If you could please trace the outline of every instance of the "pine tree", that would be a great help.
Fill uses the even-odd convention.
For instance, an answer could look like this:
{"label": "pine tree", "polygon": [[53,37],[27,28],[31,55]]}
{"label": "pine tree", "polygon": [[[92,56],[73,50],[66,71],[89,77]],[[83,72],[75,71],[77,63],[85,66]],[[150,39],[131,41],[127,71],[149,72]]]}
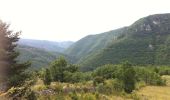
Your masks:
{"label": "pine tree", "polygon": [[16,46],[17,48],[17,42],[19,39],[19,34],[20,36],[21,32],[14,32],[10,30],[9,29],[9,25],[1,21],[0,22],[0,75],[1,80],[0,82],[7,83],[8,87],[14,86],[21,85],[23,81],[24,81],[27,76],[26,72],[25,74],[25,69],[29,67],[30,65],[30,63],[29,62],[23,63],[17,63],[19,62],[15,59],[19,56],[19,51],[18,53],[15,49]]}

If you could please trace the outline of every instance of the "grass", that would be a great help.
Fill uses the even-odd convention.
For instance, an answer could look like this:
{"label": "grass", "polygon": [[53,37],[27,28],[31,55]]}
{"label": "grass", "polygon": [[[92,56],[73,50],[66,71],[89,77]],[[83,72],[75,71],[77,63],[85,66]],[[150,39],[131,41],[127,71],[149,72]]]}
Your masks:
{"label": "grass", "polygon": [[[140,88],[133,93],[135,94],[131,94],[119,95],[115,93],[109,95],[99,94],[100,98],[99,100],[101,99],[112,100],[170,100],[170,76],[166,75],[167,76],[162,76],[163,79],[166,79],[167,85],[168,86],[145,86],[141,88]],[[54,88],[54,90],[58,90],[59,88],[59,87],[63,89],[66,87],[67,88],[71,88],[69,89],[73,88],[74,89],[86,87],[90,87],[92,86],[92,82],[80,83],[73,84],[65,83],[54,82],[48,87]],[[86,100],[88,98],[94,98],[95,94],[91,93],[77,93],[78,97],[82,100]],[[35,90],[43,89],[43,85],[44,86],[42,81],[40,80],[39,79],[32,89]],[[72,100],[71,99],[68,94],[64,94],[64,97],[68,99],[68,100]],[[57,97],[54,95],[53,95],[54,97],[51,98]],[[91,99],[94,100],[96,99]],[[43,100],[42,98],[41,100]],[[131,99],[132,98],[134,99]]]}
{"label": "grass", "polygon": [[147,86],[143,88],[136,92],[137,95],[139,96],[140,100],[170,100],[170,76],[162,76],[162,78],[167,80],[167,86]]}
{"label": "grass", "polygon": [[[167,85],[165,86],[145,86],[141,88],[138,88],[140,89],[135,91],[131,94],[121,93],[120,94],[114,93],[106,95],[107,94],[102,94],[100,93],[96,94],[96,92],[82,92],[80,91],[76,93],[76,97],[73,92],[63,93],[58,93],[50,95],[45,95],[41,94],[38,96],[38,100],[63,100],[61,99],[65,98],[65,100],[73,100],[71,99],[72,95],[74,97],[80,98],[77,100],[170,100],[170,76],[165,75],[167,76],[162,76],[162,78],[167,80]],[[66,88],[66,90],[71,90],[72,92],[72,89],[77,91],[81,88],[84,89],[88,89],[88,87],[92,87],[92,83],[91,81],[83,83],[78,83],[72,84],[68,83],[52,82],[51,85],[47,86],[44,85],[42,81],[43,80],[38,79],[38,80],[35,85],[30,88],[34,91],[40,91],[52,88],[55,91],[63,90],[63,92],[64,92]],[[0,97],[3,100],[9,100],[5,98],[4,94],[1,94]],[[100,98],[96,98],[97,95]]]}
{"label": "grass", "polygon": [[170,88],[170,75],[166,75],[162,76],[162,78],[167,80],[166,81],[167,86],[169,86]]}

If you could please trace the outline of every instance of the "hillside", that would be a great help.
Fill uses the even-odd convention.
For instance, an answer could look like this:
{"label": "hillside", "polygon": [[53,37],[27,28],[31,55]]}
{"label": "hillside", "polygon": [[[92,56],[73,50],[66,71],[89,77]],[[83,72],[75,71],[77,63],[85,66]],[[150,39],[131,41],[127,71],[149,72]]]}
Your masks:
{"label": "hillside", "polygon": [[[73,51],[70,53],[78,52],[74,55],[79,55],[78,57],[82,56],[80,60],[77,62],[82,65],[82,69],[85,70],[92,70],[96,68],[96,67],[104,64],[111,63],[116,64],[121,62],[127,60],[135,64],[142,65],[152,64],[163,65],[169,65],[170,63],[170,14],[158,14],[154,15],[151,15],[140,19],[130,26],[122,29],[118,29],[121,34],[120,33],[115,37],[114,38],[114,33],[118,31],[116,30],[96,35],[87,37],[82,39],[73,45],[75,47],[70,47]],[[92,44],[94,44],[99,43],[98,48],[94,49],[91,49],[94,45],[88,45],[90,40]],[[104,35],[109,35],[109,36],[101,38],[100,36],[106,36]],[[77,49],[79,48],[87,48],[85,49]],[[103,46],[102,43],[107,43]],[[80,52],[85,52],[85,55]],[[90,49],[92,52],[94,53],[90,53]]]}
{"label": "hillside", "polygon": [[77,62],[79,62],[82,58],[82,60],[88,56],[88,55],[93,54],[99,51],[100,51],[106,47],[108,47],[106,46],[117,38],[118,34],[121,34],[125,29],[126,31],[126,27],[125,27],[123,28],[122,28],[115,30],[99,34],[95,35],[89,35],[81,39],[72,45],[67,49],[65,50],[67,51],[63,52],[69,55],[74,56],[77,60],[78,58]]}
{"label": "hillside", "polygon": [[73,62],[70,60],[72,60],[71,58],[61,53],[56,52],[52,52],[37,48],[23,45],[19,45],[17,48],[17,49],[20,53],[19,57],[18,58],[19,61],[23,62],[27,61],[31,61],[32,65],[31,69],[39,69],[44,67],[48,67],[46,66],[50,64],[48,63],[50,63],[54,60],[58,58],[60,56],[64,56],[69,62]]}
{"label": "hillside", "polygon": [[44,40],[40,40],[26,39],[20,39],[18,43],[18,44],[23,45],[25,45],[38,48],[44,49],[50,51],[58,52],[62,52],[69,47],[69,46],[73,44],[73,42],[71,41],[57,42]]}

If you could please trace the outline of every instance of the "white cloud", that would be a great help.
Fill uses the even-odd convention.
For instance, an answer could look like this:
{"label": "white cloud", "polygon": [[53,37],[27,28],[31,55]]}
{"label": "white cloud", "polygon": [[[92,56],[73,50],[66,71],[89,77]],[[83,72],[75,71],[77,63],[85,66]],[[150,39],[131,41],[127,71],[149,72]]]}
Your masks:
{"label": "white cloud", "polygon": [[170,11],[169,0],[0,0],[0,18],[4,21],[11,23],[11,28],[15,30],[23,30],[22,37],[27,38],[39,39],[56,40],[77,40],[88,34],[95,34],[125,26],[132,24],[135,21],[140,18],[151,14],[160,13],[169,13]]}

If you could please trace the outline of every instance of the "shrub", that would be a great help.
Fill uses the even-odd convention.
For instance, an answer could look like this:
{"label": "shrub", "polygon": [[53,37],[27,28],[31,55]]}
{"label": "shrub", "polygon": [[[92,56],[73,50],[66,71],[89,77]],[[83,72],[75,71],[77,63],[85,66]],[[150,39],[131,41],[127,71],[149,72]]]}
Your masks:
{"label": "shrub", "polygon": [[93,85],[96,86],[97,84],[104,83],[104,79],[102,77],[96,76],[98,77],[95,77],[93,81]]}
{"label": "shrub", "polygon": [[50,85],[51,81],[52,81],[51,78],[50,70],[48,69],[46,69],[44,74],[43,81],[45,85]]}
{"label": "shrub", "polygon": [[113,89],[115,91],[119,92],[123,91],[124,87],[123,82],[120,80],[116,79],[112,81]]}
{"label": "shrub", "polygon": [[96,90],[100,93],[104,93],[105,92],[105,88],[103,84],[101,83],[97,85]]}

